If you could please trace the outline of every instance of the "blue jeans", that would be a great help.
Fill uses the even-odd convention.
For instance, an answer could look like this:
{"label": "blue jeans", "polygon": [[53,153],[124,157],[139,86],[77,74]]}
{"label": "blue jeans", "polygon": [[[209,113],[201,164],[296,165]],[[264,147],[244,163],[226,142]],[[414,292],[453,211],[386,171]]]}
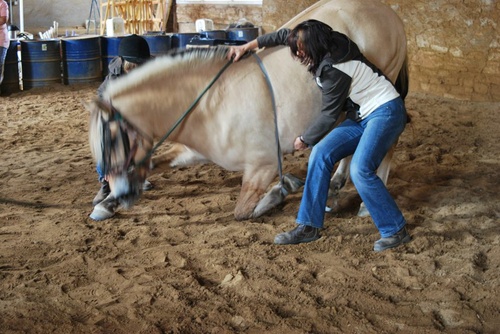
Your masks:
{"label": "blue jeans", "polygon": [[98,163],[96,167],[96,171],[98,175],[98,181],[102,183],[105,179],[104,180],[105,176],[103,172],[102,173],[102,168],[99,163]]}
{"label": "blue jeans", "polygon": [[7,53],[8,49],[3,47],[0,47],[0,84],[2,83],[4,76],[4,66]]}
{"label": "blue jeans", "polygon": [[401,98],[397,98],[380,106],[365,119],[358,122],[348,119],[343,122],[326,135],[319,143],[314,146],[310,155],[307,176],[296,223],[321,228],[323,224],[331,174],[336,163],[345,157],[353,155],[350,170],[351,179],[371,216],[382,237],[388,237],[393,235],[405,226],[406,222],[400,210],[381,179],[376,175],[376,171],[388,151],[396,141],[404,129],[407,121],[405,106]]}

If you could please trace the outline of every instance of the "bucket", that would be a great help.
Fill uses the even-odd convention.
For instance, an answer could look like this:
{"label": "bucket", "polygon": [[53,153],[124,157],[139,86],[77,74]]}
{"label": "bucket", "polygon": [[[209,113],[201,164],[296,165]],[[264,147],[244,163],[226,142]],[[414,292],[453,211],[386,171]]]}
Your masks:
{"label": "bucket", "polygon": [[52,40],[30,41],[21,40],[21,57],[23,81],[23,89],[26,89],[50,85],[56,83],[61,83],[61,70],[60,47],[60,41],[53,38]]}
{"label": "bucket", "polygon": [[208,30],[213,30],[214,24],[213,25],[213,20],[209,19],[199,19],[195,21],[195,28],[197,33]]}
{"label": "bucket", "polygon": [[156,57],[159,56],[166,54],[171,50],[171,36],[169,35],[144,35],[140,36],[143,37],[147,42],[150,49],[150,51],[151,55]]}
{"label": "bucket", "polygon": [[228,39],[233,40],[245,41],[247,42],[251,41],[259,36],[259,28],[257,27],[253,27],[249,28],[234,28],[227,30],[228,38]]}
{"label": "bucket", "polygon": [[121,41],[124,36],[111,37],[107,37],[103,36],[101,39],[101,49],[102,67],[103,77],[107,76],[109,72],[109,65],[112,59],[118,56],[119,50],[119,45]]}
{"label": "bucket", "polygon": [[171,44],[172,42],[172,48],[178,48],[185,49],[186,47],[189,43],[191,39],[196,37],[200,39],[200,34],[198,33],[177,33],[172,35]]}
{"label": "bucket", "polygon": [[100,36],[95,36],[93,37],[82,37],[66,38],[61,40],[61,48],[63,71],[63,83],[67,85],[72,84],[84,83],[98,81],[102,81],[102,69]]}

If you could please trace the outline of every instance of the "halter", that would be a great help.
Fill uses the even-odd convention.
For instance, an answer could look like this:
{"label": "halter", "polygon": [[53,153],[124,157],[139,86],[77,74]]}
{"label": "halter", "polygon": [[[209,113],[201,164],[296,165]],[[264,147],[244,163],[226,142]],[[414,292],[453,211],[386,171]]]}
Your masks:
{"label": "halter", "polygon": [[[102,153],[103,171],[105,175],[114,172],[126,171],[130,174],[139,165],[134,162],[134,157],[139,147],[143,146],[143,140],[147,139],[152,146],[153,140],[136,128],[132,126],[112,104],[103,101],[99,101],[103,107],[109,111],[111,115],[110,119],[106,120],[101,116],[101,121],[103,125],[102,130],[102,136],[103,140],[102,147]],[[111,149],[117,140],[122,142],[124,153],[126,158],[122,166],[111,166]],[[118,123],[118,131],[116,137],[112,140],[110,125],[113,121]],[[130,145],[132,137],[132,148]]]}

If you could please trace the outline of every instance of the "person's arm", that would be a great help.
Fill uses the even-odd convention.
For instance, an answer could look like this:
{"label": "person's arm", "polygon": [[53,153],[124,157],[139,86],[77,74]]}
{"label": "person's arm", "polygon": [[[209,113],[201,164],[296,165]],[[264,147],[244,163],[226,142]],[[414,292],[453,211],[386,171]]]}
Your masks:
{"label": "person's arm", "polygon": [[227,59],[233,59],[234,62],[238,61],[244,54],[257,48],[270,47],[281,45],[287,45],[287,37],[291,30],[284,28],[274,32],[262,35],[251,41],[250,41],[243,45],[231,46],[227,55]]}
{"label": "person's arm", "polygon": [[303,141],[306,145],[314,145],[320,141],[324,136],[334,128],[339,116],[343,109],[349,94],[349,89],[351,84],[352,78],[343,72],[331,66],[325,66],[321,75],[322,93],[322,107],[320,115],[317,116],[303,133],[301,137]]}
{"label": "person's arm", "polygon": [[9,13],[8,8],[5,4],[5,8],[2,8],[1,12],[0,13],[0,25],[3,25],[7,23],[8,21]]}
{"label": "person's arm", "polygon": [[248,52],[258,48],[258,44],[257,39],[255,39],[242,45],[238,45],[232,46],[230,47],[228,52],[227,59],[233,59],[234,62],[238,61],[242,56]]}

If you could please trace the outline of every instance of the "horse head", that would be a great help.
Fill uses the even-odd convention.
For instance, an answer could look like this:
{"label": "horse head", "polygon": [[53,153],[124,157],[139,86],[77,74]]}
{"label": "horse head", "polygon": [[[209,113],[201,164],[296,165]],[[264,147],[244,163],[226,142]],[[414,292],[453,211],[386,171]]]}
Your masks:
{"label": "horse head", "polygon": [[101,168],[111,188],[111,196],[119,200],[120,204],[126,208],[132,206],[142,193],[142,185],[146,178],[147,173],[150,167],[150,154],[153,144],[153,140],[138,129],[130,124],[117,109],[113,107],[112,103],[101,100],[95,100],[85,105],[90,112],[89,135],[90,148],[94,159]]}

